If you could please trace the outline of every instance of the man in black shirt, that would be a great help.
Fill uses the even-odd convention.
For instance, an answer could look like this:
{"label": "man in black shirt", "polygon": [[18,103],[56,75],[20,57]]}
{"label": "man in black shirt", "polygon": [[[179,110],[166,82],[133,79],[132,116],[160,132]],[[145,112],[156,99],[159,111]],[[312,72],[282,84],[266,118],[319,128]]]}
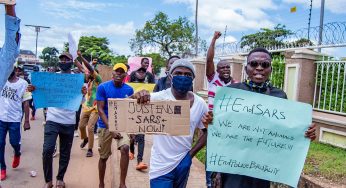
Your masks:
{"label": "man in black shirt", "polygon": [[166,73],[167,75],[164,77],[160,78],[154,88],[153,92],[156,92],[164,90],[171,87],[171,80],[168,74],[168,73],[172,64],[177,60],[181,58],[178,56],[172,56],[167,60],[166,67]]}
{"label": "man in black shirt", "polygon": [[[271,63],[272,59],[270,53],[266,49],[262,48],[257,48],[249,52],[247,61],[247,65],[245,66],[245,70],[248,76],[248,79],[241,83],[232,84],[227,87],[235,88],[268,95],[281,98],[287,99],[286,93],[280,89],[272,86],[269,80],[270,75],[272,71]],[[270,188],[270,181],[265,180],[242,175],[223,173],[221,173],[221,182],[223,188]],[[312,124],[305,133],[305,136],[313,140],[316,138],[315,132],[316,128],[315,124]]]}
{"label": "man in black shirt", "polygon": [[149,66],[149,59],[144,57],[141,61],[141,67],[137,70],[132,72],[130,76],[130,82],[139,83],[155,83],[155,79],[153,74],[147,71],[147,70]]}

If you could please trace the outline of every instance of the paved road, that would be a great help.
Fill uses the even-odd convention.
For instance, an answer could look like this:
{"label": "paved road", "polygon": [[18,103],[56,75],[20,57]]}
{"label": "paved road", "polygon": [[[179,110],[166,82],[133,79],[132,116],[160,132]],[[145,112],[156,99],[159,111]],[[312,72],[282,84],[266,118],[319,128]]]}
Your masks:
{"label": "paved road", "polygon": [[[11,165],[12,163],[13,150],[8,140],[8,134],[7,136],[6,153],[5,155],[7,167],[7,174],[8,176],[6,180],[0,183],[2,188],[39,188],[44,186],[44,180],[42,166],[42,156],[43,134],[43,125],[42,127],[43,117],[42,112],[40,109],[37,113],[37,118],[35,121],[31,121],[31,131],[22,132],[22,154],[20,166],[16,169],[12,169]],[[90,158],[86,158],[85,155],[86,151],[79,148],[80,142],[79,137],[74,137],[74,139],[70,163],[65,176],[65,180],[67,188],[94,188],[98,187],[98,171],[97,167],[98,163],[98,157],[97,146],[94,150],[94,157]],[[57,174],[59,157],[58,156],[54,159],[53,176],[54,178]],[[107,174],[106,181],[107,187],[110,187],[110,168],[108,168],[106,174]],[[37,171],[37,176],[33,178],[28,174],[32,170]],[[95,147],[98,144],[96,140]]]}
{"label": "paved road", "polygon": [[[43,117],[42,112],[40,109],[37,113],[37,118],[35,121],[31,121],[31,131],[22,132],[22,154],[20,166],[16,169],[12,169],[11,164],[12,163],[13,151],[9,143],[7,134],[6,155],[5,153],[6,163],[8,167],[7,172],[8,176],[6,180],[0,183],[0,188],[41,188],[44,184],[42,165],[43,125],[42,127]],[[68,188],[98,188],[98,162],[99,156],[97,150],[98,141],[95,141],[94,153],[94,157],[90,158],[85,157],[86,150],[82,150],[79,148],[80,142],[80,137],[74,137],[71,158],[69,166],[65,175],[65,181]],[[149,182],[148,171],[142,172],[135,170],[136,160],[130,161],[127,182],[127,186],[130,188],[144,188],[149,187]],[[201,188],[206,187],[204,177],[205,177],[204,166],[196,159],[194,159],[191,169],[187,188]],[[152,141],[151,136],[147,136],[144,160],[145,162],[149,163],[150,153],[150,149],[152,145]],[[106,175],[106,187],[110,188],[112,179],[111,176],[111,160],[108,160]],[[58,156],[54,159],[53,176],[54,178],[57,174],[59,157]],[[33,170],[37,172],[37,176],[33,178],[28,173]],[[120,157],[118,151],[113,151],[113,154],[117,155],[116,158]],[[117,162],[112,167],[119,168],[119,163]],[[119,176],[117,172],[114,180],[118,180]],[[115,169],[116,172],[120,169]]]}

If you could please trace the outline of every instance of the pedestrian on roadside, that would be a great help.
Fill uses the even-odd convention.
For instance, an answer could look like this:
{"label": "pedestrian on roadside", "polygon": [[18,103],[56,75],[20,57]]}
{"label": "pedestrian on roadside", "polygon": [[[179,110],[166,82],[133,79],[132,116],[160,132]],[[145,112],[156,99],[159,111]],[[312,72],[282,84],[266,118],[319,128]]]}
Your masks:
{"label": "pedestrian on roadside", "polygon": [[[132,160],[134,159],[135,141],[136,142],[138,147],[137,162],[136,170],[144,170],[148,168],[147,164],[143,162],[144,151],[145,145],[145,135],[143,134],[138,134],[134,135],[131,135],[131,140],[129,157],[131,161]],[[149,65],[149,59],[145,58],[144,57],[141,61],[141,67],[130,76],[130,81],[128,82],[135,83],[143,83],[147,84],[150,83],[154,83],[154,78],[151,73],[147,71],[147,69]]]}
{"label": "pedestrian on roadside", "polygon": [[[57,176],[56,187],[59,188],[65,188],[64,176],[66,172],[69,163],[74,135],[74,126],[76,122],[76,111],[53,107],[49,107],[47,113],[47,119],[46,124],[44,127],[44,138],[42,158],[43,162],[43,169],[45,181],[45,185],[44,188],[53,188],[53,155],[56,144],[57,137],[59,136],[59,153],[60,151],[59,167]],[[64,52],[59,57],[59,66],[61,70],[60,74],[72,74],[71,70],[73,63],[73,58],[71,54]],[[87,91],[86,86],[81,89],[82,94],[85,95]],[[34,91],[35,89],[34,85],[29,86],[29,90]]]}
{"label": "pedestrian on roadside", "polygon": [[[196,74],[192,63],[185,59],[179,59],[174,62],[169,72],[172,82],[172,87],[156,93],[150,93],[145,90],[135,93],[131,98],[136,99],[142,103],[147,103],[148,101],[165,100],[190,100],[190,136],[178,136],[156,135],[153,136],[153,143],[150,161],[150,170],[149,175],[151,188],[161,188],[165,187],[176,188],[185,188],[187,184],[189,173],[193,158],[199,150],[205,146],[207,138],[207,130],[205,127],[209,122],[211,118],[209,114],[207,105],[202,98],[190,91],[194,79]],[[196,128],[201,129],[203,134],[199,138],[194,146],[192,147],[194,132]]]}
{"label": "pedestrian on roadside", "polygon": [[[97,122],[98,118],[97,102],[96,99],[97,87],[102,83],[102,79],[100,75],[93,68],[89,63],[82,55],[82,54],[79,50],[77,53],[79,57],[82,61],[85,67],[89,70],[89,74],[85,74],[87,81],[87,85],[88,91],[86,97],[85,95],[86,100],[83,104],[82,110],[79,123],[79,128],[81,136],[82,142],[80,146],[82,148],[84,148],[88,143],[88,150],[86,154],[86,157],[92,157],[93,155],[94,137],[94,127]],[[88,131],[87,133],[86,129],[87,127]]]}
{"label": "pedestrian on roadside", "polygon": [[[17,77],[14,70],[13,70],[7,81],[5,85],[2,89],[0,94],[0,159],[1,176],[0,180],[2,181],[6,179],[5,149],[6,139],[7,132],[9,132],[9,139],[10,143],[14,150],[14,155],[12,163],[12,168],[16,168],[20,165],[21,149],[21,123],[23,115],[23,110],[25,115],[24,126],[23,124],[24,130],[30,130],[29,113],[29,101],[31,98],[30,92],[27,92],[28,83],[23,79]],[[24,106],[24,108],[21,107]]]}
{"label": "pedestrian on roadside", "polygon": [[5,18],[5,41],[3,46],[0,50],[0,90],[2,89],[13,70],[13,67],[16,61],[17,56],[19,55],[20,47],[20,37],[21,35],[19,31],[20,31],[20,19],[16,17],[15,6],[16,5],[6,5],[5,3],[5,13],[6,11]]}
{"label": "pedestrian on roadside", "polygon": [[130,139],[127,134],[121,134],[117,132],[109,132],[108,115],[108,98],[126,98],[130,96],[134,93],[133,88],[128,85],[124,82],[128,70],[125,64],[119,63],[114,65],[112,75],[113,80],[108,81],[103,83],[98,86],[96,98],[97,102],[97,107],[99,116],[98,125],[99,152],[100,156],[98,167],[99,171],[99,188],[105,188],[104,179],[105,174],[107,159],[112,155],[111,147],[113,138],[117,140],[117,149],[121,151],[120,166],[120,188],[126,188],[126,179],[129,161],[129,151]]}

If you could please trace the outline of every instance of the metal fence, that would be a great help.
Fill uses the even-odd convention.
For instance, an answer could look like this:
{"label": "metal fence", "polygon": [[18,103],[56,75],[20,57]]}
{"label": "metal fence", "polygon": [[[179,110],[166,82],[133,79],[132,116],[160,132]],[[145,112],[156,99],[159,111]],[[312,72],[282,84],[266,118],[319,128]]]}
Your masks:
{"label": "metal fence", "polygon": [[316,110],[328,112],[337,114],[346,115],[346,96],[345,92],[346,92],[345,88],[346,82],[346,61],[337,61],[329,59],[325,59],[321,61],[316,61],[317,68],[316,71],[316,76],[314,98],[314,102],[313,106]]}

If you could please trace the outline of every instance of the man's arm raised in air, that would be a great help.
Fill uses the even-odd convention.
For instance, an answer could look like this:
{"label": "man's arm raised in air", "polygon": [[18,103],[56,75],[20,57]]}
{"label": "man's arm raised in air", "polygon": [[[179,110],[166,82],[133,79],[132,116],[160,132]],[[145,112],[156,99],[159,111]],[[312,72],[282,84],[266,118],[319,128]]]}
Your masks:
{"label": "man's arm raised in air", "polygon": [[215,73],[214,60],[213,62],[215,51],[215,44],[217,39],[221,36],[221,32],[217,31],[215,31],[214,35],[210,44],[207,54],[207,60],[206,75],[208,79],[214,75]]}

